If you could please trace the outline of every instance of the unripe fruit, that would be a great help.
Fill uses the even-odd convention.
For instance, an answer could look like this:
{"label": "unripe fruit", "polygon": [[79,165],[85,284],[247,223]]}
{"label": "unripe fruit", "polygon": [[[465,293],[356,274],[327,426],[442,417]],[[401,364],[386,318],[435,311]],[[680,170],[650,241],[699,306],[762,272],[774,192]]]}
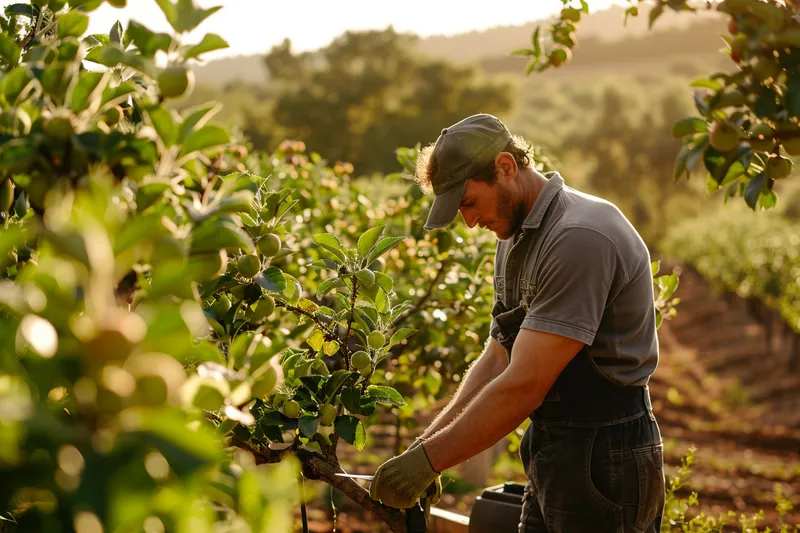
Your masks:
{"label": "unripe fruit", "polygon": [[352,366],[358,370],[367,367],[371,365],[371,360],[368,354],[364,350],[359,350],[352,355],[351,362]]}
{"label": "unripe fruit", "polygon": [[370,363],[369,365],[363,368],[359,368],[358,371],[363,377],[367,377],[372,371],[372,366]]}
{"label": "unripe fruit", "polygon": [[558,48],[553,51],[550,56],[550,62],[553,66],[557,67],[563,64],[568,62],[571,58],[571,50],[567,49]]}
{"label": "unripe fruit", "polygon": [[188,262],[188,268],[191,278],[198,281],[209,281],[217,278],[225,272],[227,268],[228,258],[227,253],[223,248],[217,252],[204,253],[191,255]]}
{"label": "unripe fruit", "polygon": [[71,116],[61,115],[56,115],[44,120],[43,132],[47,136],[62,141],[66,141],[70,139],[74,132],[74,127]]}
{"label": "unripe fruit", "polygon": [[257,302],[252,310],[247,310],[246,315],[251,323],[257,323],[269,318],[274,311],[275,307],[274,299],[270,296],[265,296]]}
{"label": "unripe fruit", "polygon": [[374,331],[369,334],[368,339],[368,343],[369,347],[375,350],[382,348],[385,342],[385,337],[382,333],[377,331]]}
{"label": "unripe fruit", "polygon": [[231,302],[227,295],[222,294],[212,305],[212,308],[218,318],[220,318],[226,314],[231,307]]}
{"label": "unripe fruit", "polygon": [[274,392],[279,382],[282,378],[282,371],[281,366],[269,364],[269,368],[255,381],[252,387],[252,394],[254,398],[265,399]]}
{"label": "unripe fruit", "polygon": [[278,235],[269,233],[261,237],[256,244],[259,253],[266,257],[273,257],[281,250],[281,241]]}
{"label": "unripe fruit", "polygon": [[114,106],[106,111],[103,115],[103,120],[108,126],[112,127],[118,124],[122,118],[123,114],[122,109],[118,106]]}
{"label": "unripe fruit", "polygon": [[293,400],[288,400],[283,405],[283,414],[289,418],[298,418],[300,414],[301,410],[299,403]]}
{"label": "unripe fruit", "polygon": [[709,135],[709,142],[714,149],[722,153],[734,150],[739,145],[739,137],[737,129],[732,125],[725,121],[715,121],[711,127]]}
{"label": "unripe fruit", "polygon": [[237,263],[237,267],[240,274],[244,277],[248,279],[252,278],[260,272],[261,266],[260,260],[258,256],[254,254],[248,254],[240,257]]}
{"label": "unripe fruit", "polygon": [[277,393],[272,398],[272,405],[277,409],[281,409],[284,404],[288,398],[287,394],[283,393]]}
{"label": "unripe fruit", "polygon": [[199,408],[210,411],[215,411],[221,408],[224,404],[225,398],[219,388],[209,383],[203,383],[196,390],[192,403]]}
{"label": "unripe fruit", "polygon": [[6,178],[0,185],[0,212],[8,212],[11,207],[13,203],[14,195],[14,185],[10,178]]}
{"label": "unripe fruit", "polygon": [[355,273],[357,278],[364,283],[369,286],[373,285],[375,282],[375,274],[371,270],[367,269],[362,269]]}
{"label": "unripe fruit", "polygon": [[776,156],[768,158],[766,165],[766,173],[768,177],[774,180],[782,179],[788,177],[791,173],[793,165],[792,161],[787,158],[780,156]]}
{"label": "unripe fruit", "polygon": [[324,404],[320,409],[320,413],[321,417],[320,424],[324,426],[328,426],[332,425],[335,420],[337,414],[337,410],[335,406],[328,404]]}
{"label": "unripe fruit", "polygon": [[160,94],[166,98],[178,98],[188,93],[193,89],[195,76],[193,72],[184,66],[173,66],[165,69],[158,77],[158,83]]}

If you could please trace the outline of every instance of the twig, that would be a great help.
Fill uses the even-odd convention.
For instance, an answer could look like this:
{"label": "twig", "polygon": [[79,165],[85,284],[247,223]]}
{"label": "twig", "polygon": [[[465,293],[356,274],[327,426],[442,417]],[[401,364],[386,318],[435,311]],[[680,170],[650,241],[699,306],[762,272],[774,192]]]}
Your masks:
{"label": "twig", "polygon": [[287,303],[277,299],[274,304],[278,307],[282,307],[290,311],[304,316],[312,320],[324,333],[327,341],[335,340],[339,340],[338,335],[328,328],[325,323],[311,313],[299,307]]}
{"label": "twig", "polygon": [[[351,278],[353,286],[351,294],[351,305],[347,328],[345,335],[345,346],[349,347],[349,338],[355,312],[355,306],[357,297],[358,287],[357,277],[353,274]],[[348,354],[345,354],[344,361],[345,359],[346,370],[350,371],[350,358]]]}

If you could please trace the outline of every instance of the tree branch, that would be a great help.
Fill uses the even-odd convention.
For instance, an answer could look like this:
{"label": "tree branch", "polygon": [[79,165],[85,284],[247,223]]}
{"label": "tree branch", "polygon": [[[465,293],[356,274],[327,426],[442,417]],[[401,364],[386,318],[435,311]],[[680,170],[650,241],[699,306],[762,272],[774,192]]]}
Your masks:
{"label": "tree branch", "polygon": [[309,312],[299,307],[291,305],[280,300],[276,300],[274,304],[278,307],[281,307],[295,313],[306,317],[313,321],[324,333],[327,341],[335,340],[339,340],[338,335],[331,330],[323,321]]}
{"label": "tree branch", "polygon": [[[345,335],[345,346],[349,346],[350,333],[353,321],[355,310],[355,306],[357,298],[358,284],[357,278],[354,273],[351,279],[353,286],[351,295],[350,316],[349,314],[347,329]],[[344,356],[346,370],[351,370],[349,354],[345,353]]]}

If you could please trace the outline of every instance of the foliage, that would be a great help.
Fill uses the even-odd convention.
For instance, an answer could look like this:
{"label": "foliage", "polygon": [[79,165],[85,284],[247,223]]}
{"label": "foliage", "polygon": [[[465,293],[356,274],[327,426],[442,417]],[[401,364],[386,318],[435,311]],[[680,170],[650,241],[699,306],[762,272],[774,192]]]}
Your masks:
{"label": "foliage", "polygon": [[795,332],[800,332],[800,233],[800,224],[786,220],[774,213],[751,216],[733,209],[726,209],[716,214],[680,223],[672,226],[662,242],[661,249],[668,256],[691,264],[718,289],[732,291],[744,298],[757,298],[778,311]]}
{"label": "foliage", "polygon": [[449,125],[470,114],[479,112],[500,113],[511,107],[511,88],[508,83],[479,80],[474,68],[455,66],[440,60],[424,59],[413,51],[414,38],[388,29],[381,31],[347,32],[319,51],[293,54],[288,40],[272,49],[264,59],[271,81],[279,92],[274,107],[274,118],[290,138],[302,140],[315,151],[323,151],[332,160],[351,162],[364,174],[381,171],[394,165],[393,147],[412,145],[422,140],[434,140],[444,124]]}
{"label": "foliage", "polygon": [[[749,207],[768,209],[776,205],[775,181],[789,177],[794,163],[782,154],[800,156],[800,40],[800,20],[797,15],[797,5],[792,1],[784,3],[773,0],[723,0],[712,7],[729,18],[728,34],[723,37],[728,47],[726,51],[738,69],[730,74],[719,72],[691,83],[697,90],[694,98],[699,117],[686,117],[675,122],[671,131],[675,137],[683,139],[683,146],[675,161],[676,178],[704,167],[709,190],[724,190],[725,197],[742,196]],[[570,0],[562,0],[565,7],[551,27],[548,40],[543,46],[540,36],[542,27],[537,27],[532,37],[532,48],[515,51],[532,59],[527,72],[539,72],[568,63],[577,42],[574,32],[583,15],[589,12],[589,5],[583,0],[580,8],[570,6]],[[667,8],[677,11],[696,11],[687,0],[659,0],[649,13],[650,27]],[[631,0],[626,15],[638,16],[640,1]]]}
{"label": "foliage", "polygon": [[[696,510],[699,505],[699,498],[697,492],[692,492],[686,497],[681,497],[681,493],[686,489],[687,482],[691,474],[691,468],[694,463],[696,450],[693,446],[681,460],[681,464],[674,476],[669,476],[666,497],[661,533],[721,533],[728,530],[735,525],[740,527],[742,532],[757,533],[769,533],[773,531],[768,527],[763,530],[758,529],[758,525],[764,518],[763,511],[751,516],[739,514],[732,510],[715,517],[710,516]],[[775,487],[775,502],[779,520],[777,533],[798,533],[798,526],[793,526],[785,522],[787,513],[793,507],[783,494],[779,486]]]}

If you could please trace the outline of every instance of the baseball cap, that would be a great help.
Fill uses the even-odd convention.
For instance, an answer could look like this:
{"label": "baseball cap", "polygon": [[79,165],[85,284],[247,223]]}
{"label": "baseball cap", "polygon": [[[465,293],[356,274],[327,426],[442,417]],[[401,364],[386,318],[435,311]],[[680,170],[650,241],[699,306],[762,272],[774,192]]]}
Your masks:
{"label": "baseball cap", "polygon": [[490,114],[475,114],[443,129],[434,146],[432,157],[436,162],[435,172],[430,178],[435,197],[424,227],[429,230],[447,227],[457,216],[467,181],[492,162],[495,156],[506,147],[512,138],[508,129],[498,118]]}

